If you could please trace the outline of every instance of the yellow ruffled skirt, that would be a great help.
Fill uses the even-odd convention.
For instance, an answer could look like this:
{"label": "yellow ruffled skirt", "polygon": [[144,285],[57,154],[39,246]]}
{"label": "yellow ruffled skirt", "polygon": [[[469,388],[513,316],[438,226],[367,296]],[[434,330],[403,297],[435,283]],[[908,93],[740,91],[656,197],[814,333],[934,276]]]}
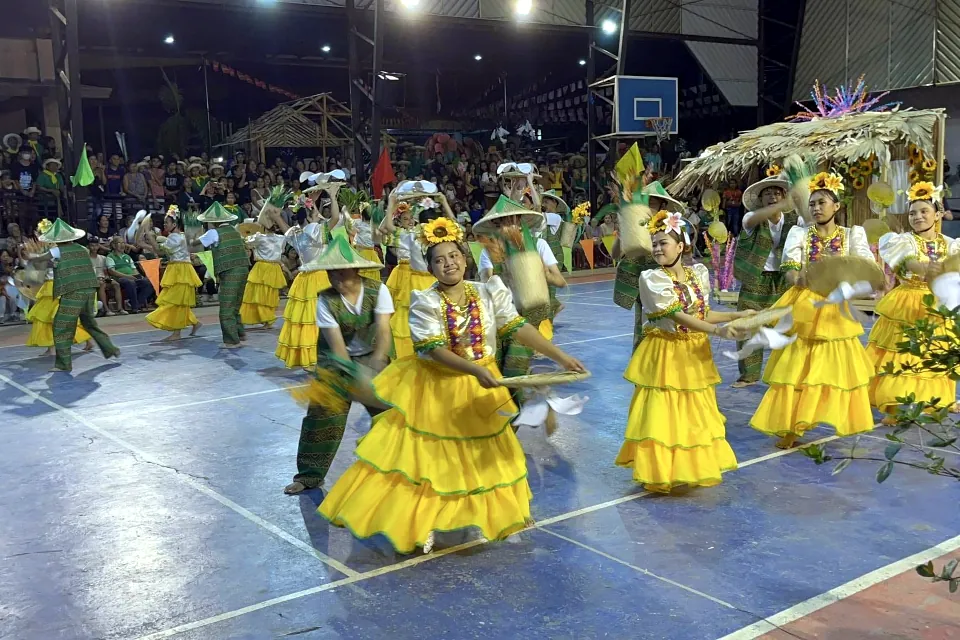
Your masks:
{"label": "yellow ruffled skirt", "polygon": [[[871,404],[885,413],[894,414],[899,403],[895,399],[913,393],[917,400],[929,401],[934,398],[939,398],[942,404],[954,405],[956,398],[956,383],[942,373],[912,372],[895,375],[883,375],[887,363],[892,363],[894,371],[900,371],[903,365],[917,365],[921,361],[912,355],[898,353],[896,344],[904,341],[903,329],[905,325],[911,325],[928,315],[922,299],[931,292],[928,286],[918,287],[908,284],[900,284],[879,301],[875,309],[878,319],[870,333],[866,353],[873,365],[875,374],[870,383],[869,391]],[[936,334],[945,335],[946,331],[941,327]]]}
{"label": "yellow ruffled skirt", "polygon": [[[380,256],[374,248],[358,248],[357,252],[365,259],[379,263],[382,263]],[[360,270],[361,277],[379,281],[382,279],[381,267],[374,269],[366,269]]]}
{"label": "yellow ruffled skirt", "polygon": [[[31,330],[25,346],[46,347],[54,347],[53,332],[53,320],[59,308],[59,299],[53,297],[53,280],[47,280],[38,291],[35,304],[31,307],[26,316],[27,321],[31,323]],[[74,338],[74,344],[81,344],[92,338],[80,325],[78,320],[77,327]]]}
{"label": "yellow ruffled skirt", "polygon": [[196,289],[202,284],[192,264],[187,262],[170,262],[166,267],[161,283],[161,290],[156,300],[158,308],[144,318],[147,322],[158,329],[166,331],[178,331],[190,326],[197,324],[197,319],[192,309],[196,304]]}
{"label": "yellow ruffled skirt", "polygon": [[409,310],[412,290],[422,291],[436,283],[436,278],[429,273],[412,270],[408,261],[401,261],[391,273],[386,283],[387,287],[391,294],[395,308],[395,312],[391,317],[390,322],[397,358],[401,358],[414,355],[414,350],[409,325]]}
{"label": "yellow ruffled skirt", "polygon": [[714,387],[722,381],[715,366],[708,336],[702,333],[671,333],[656,329],[647,332],[644,339],[636,349],[624,374],[625,378],[636,386],[629,410],[625,439],[616,459],[616,465],[633,469],[633,480],[651,491],[668,492],[677,484],[711,486],[721,483],[721,473],[737,468],[736,456],[725,438],[725,419],[718,409]]}
{"label": "yellow ruffled skirt", "polygon": [[299,272],[290,287],[286,306],[284,312],[284,323],[280,333],[275,354],[288,368],[299,367],[313,367],[317,360],[316,348],[318,336],[318,329],[316,325],[316,308],[319,291],[330,287],[329,278],[325,271]]}
{"label": "yellow ruffled skirt", "polygon": [[286,278],[279,263],[261,261],[257,261],[254,265],[249,274],[240,309],[241,322],[246,325],[263,324],[272,324],[276,319],[276,310],[279,305],[280,297],[280,291],[287,286]]}
{"label": "yellow ruffled skirt", "polygon": [[840,437],[873,430],[874,421],[870,404],[869,387],[874,369],[859,339],[864,331],[860,323],[844,314],[845,305],[829,305],[819,308],[814,307],[823,297],[805,288],[792,287],[774,304],[773,308],[793,305],[794,327],[789,333],[797,335],[797,340],[783,349],[771,352],[762,378],[769,386],[750,423],[751,427],[768,435],[785,436],[789,434],[800,435],[820,424],[832,427]]}
{"label": "yellow ruffled skirt", "polygon": [[[482,389],[475,377],[452,370],[434,362],[414,357],[395,361],[372,381],[379,398],[393,407],[375,418],[370,432],[359,441],[356,451],[358,459],[330,489],[318,512],[334,525],[346,527],[359,539],[383,534],[399,553],[409,553],[423,545],[430,533],[477,527],[487,539],[502,539],[531,523],[529,487],[524,452],[509,423],[516,410],[507,388]],[[501,377],[493,360],[483,365],[497,377]]]}

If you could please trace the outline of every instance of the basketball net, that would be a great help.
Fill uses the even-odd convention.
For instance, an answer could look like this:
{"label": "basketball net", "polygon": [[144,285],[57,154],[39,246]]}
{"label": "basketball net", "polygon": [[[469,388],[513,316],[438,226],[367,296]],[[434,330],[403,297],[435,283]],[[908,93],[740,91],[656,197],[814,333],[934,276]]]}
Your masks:
{"label": "basketball net", "polygon": [[659,118],[651,118],[647,119],[647,126],[653,130],[656,136],[657,142],[660,143],[667,139],[670,135],[673,119],[669,117],[663,117]]}

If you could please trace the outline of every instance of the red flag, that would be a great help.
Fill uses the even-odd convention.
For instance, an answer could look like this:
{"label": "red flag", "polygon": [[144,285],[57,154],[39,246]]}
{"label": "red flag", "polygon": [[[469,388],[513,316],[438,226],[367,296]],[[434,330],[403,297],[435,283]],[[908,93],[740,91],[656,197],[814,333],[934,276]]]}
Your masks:
{"label": "red flag", "polygon": [[377,164],[374,170],[371,181],[373,189],[373,194],[375,198],[381,198],[383,194],[383,188],[385,184],[397,181],[391,164],[388,149],[383,149]]}

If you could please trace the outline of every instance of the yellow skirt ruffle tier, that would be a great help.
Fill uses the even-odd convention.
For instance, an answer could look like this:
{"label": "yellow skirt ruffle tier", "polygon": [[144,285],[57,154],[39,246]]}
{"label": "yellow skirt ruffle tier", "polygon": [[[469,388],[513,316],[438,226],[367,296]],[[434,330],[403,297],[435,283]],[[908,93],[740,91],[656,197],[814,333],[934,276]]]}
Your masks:
{"label": "yellow skirt ruffle tier", "polygon": [[279,306],[280,296],[280,291],[287,286],[286,279],[279,263],[257,261],[249,273],[240,309],[241,322],[246,325],[263,324],[272,324],[276,319],[276,310]]}
{"label": "yellow skirt ruffle tier", "polygon": [[[379,534],[385,536],[399,553],[410,553],[424,544],[430,533],[477,527],[488,540],[501,539],[527,526],[531,522],[529,489],[524,452],[509,423],[516,410],[507,388],[483,389],[474,377],[454,371],[434,362],[413,357],[392,362],[373,382],[378,397],[393,408],[375,417],[370,432],[359,441],[356,451],[358,459],[333,486],[319,508],[320,515],[335,525],[346,527],[361,540]],[[497,377],[501,377],[495,362],[483,365]]]}
{"label": "yellow skirt ruffle tier", "polygon": [[[358,248],[357,252],[365,259],[380,263],[383,262],[374,248]],[[368,269],[360,270],[361,277],[379,281],[382,279],[381,267],[374,269]]]}
{"label": "yellow skirt ruffle tier", "polygon": [[401,261],[391,273],[386,283],[387,287],[391,294],[395,307],[395,311],[390,320],[397,359],[415,355],[409,325],[409,310],[412,290],[422,291],[436,283],[436,279],[429,273],[412,270],[408,261]]}
{"label": "yellow skirt ruffle tier", "polygon": [[317,360],[316,348],[319,330],[316,325],[316,308],[319,291],[331,287],[326,271],[299,272],[290,287],[286,306],[284,312],[284,323],[280,333],[275,354],[288,368],[301,367],[313,367]]}
{"label": "yellow skirt ruffle tier", "polygon": [[[47,280],[38,291],[35,304],[31,307],[26,316],[27,321],[31,323],[31,330],[25,346],[44,347],[54,347],[53,332],[53,320],[59,308],[59,300],[53,297],[53,281]],[[81,344],[92,338],[80,325],[78,320],[77,327],[74,338],[74,344]]]}
{"label": "yellow skirt ruffle tier", "polygon": [[618,466],[632,468],[634,481],[651,491],[668,492],[676,485],[712,486],[720,483],[722,473],[737,468],[736,456],[725,438],[725,419],[718,409],[714,388],[721,380],[713,360],[709,338],[703,333],[675,334],[653,329],[638,346],[623,376],[636,386],[629,410],[625,439],[615,461]]}
{"label": "yellow skirt ruffle tier", "polygon": [[762,378],[769,387],[750,422],[751,427],[768,435],[783,436],[790,434],[798,436],[820,424],[833,428],[838,436],[847,436],[872,430],[874,426],[869,394],[869,386],[874,369],[859,339],[864,330],[859,322],[846,315],[845,305],[828,305],[818,308],[814,307],[823,297],[805,288],[792,287],[772,306],[777,307],[793,305],[794,326],[789,333],[797,335],[797,340],[783,349],[771,352]]}
{"label": "yellow skirt ruffle tier", "polygon": [[[912,393],[917,400],[929,401],[939,397],[941,405],[947,404],[952,405],[956,402],[956,383],[942,373],[913,372],[890,375],[883,374],[888,363],[892,363],[894,372],[900,371],[904,365],[918,365],[920,360],[912,355],[898,353],[896,344],[904,341],[903,329],[928,316],[922,298],[931,293],[928,286],[918,287],[908,284],[900,284],[879,301],[875,310],[878,318],[869,336],[866,353],[874,368],[874,374],[869,389],[871,404],[884,413],[894,414],[898,405],[896,397],[905,397]],[[946,335],[943,327],[937,331],[937,335]]]}
{"label": "yellow skirt ruffle tier", "polygon": [[156,301],[158,308],[146,316],[145,320],[154,327],[166,331],[178,331],[190,326],[197,324],[197,319],[192,309],[196,304],[196,289],[202,284],[192,264],[185,262],[171,262],[166,267],[161,283],[161,290]]}

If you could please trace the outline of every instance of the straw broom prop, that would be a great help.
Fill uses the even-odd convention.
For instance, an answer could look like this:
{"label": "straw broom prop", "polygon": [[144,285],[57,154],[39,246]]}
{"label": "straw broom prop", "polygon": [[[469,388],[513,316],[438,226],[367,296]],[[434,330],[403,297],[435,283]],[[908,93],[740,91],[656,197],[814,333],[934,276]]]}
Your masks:
{"label": "straw broom prop", "polygon": [[621,205],[618,212],[620,248],[623,254],[629,259],[639,259],[652,253],[652,243],[647,224],[652,217],[652,213],[649,207],[649,196],[640,195],[635,201],[632,194],[637,186],[638,175],[624,180],[621,196]]}
{"label": "straw broom prop", "polygon": [[795,211],[803,217],[803,212],[807,211],[809,206],[810,190],[809,184],[812,177],[817,174],[816,160],[811,157],[804,159],[794,153],[785,159],[784,166],[784,174],[790,185],[789,197]]}
{"label": "straw broom prop", "polygon": [[281,210],[289,204],[293,198],[292,191],[279,185],[272,188],[269,197],[264,203],[257,219],[257,223],[266,228],[270,228],[274,226],[281,215]]}
{"label": "straw broom prop", "polygon": [[372,382],[375,375],[372,369],[354,361],[341,359],[335,356],[330,356],[328,361],[332,365],[328,368],[317,368],[313,378],[306,386],[287,388],[290,394],[302,407],[318,406],[335,415],[347,413],[353,400],[369,407],[383,409],[389,408],[377,399]]}
{"label": "straw broom prop", "polygon": [[526,227],[509,226],[500,229],[506,260],[506,268],[510,276],[511,289],[514,294],[516,306],[520,309],[527,310],[549,305],[549,292],[544,271],[544,266],[536,247],[536,240]]}

